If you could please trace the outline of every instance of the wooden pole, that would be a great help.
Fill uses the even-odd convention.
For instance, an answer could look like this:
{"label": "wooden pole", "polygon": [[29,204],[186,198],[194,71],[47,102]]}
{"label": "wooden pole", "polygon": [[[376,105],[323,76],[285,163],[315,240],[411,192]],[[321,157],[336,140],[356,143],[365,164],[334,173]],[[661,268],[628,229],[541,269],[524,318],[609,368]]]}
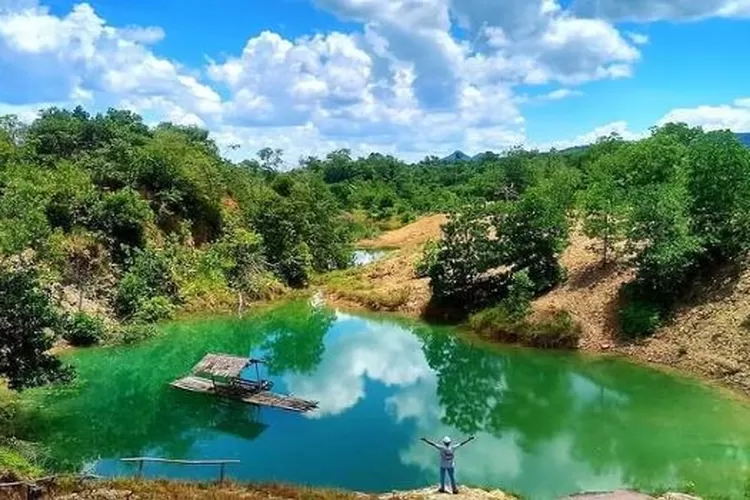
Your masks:
{"label": "wooden pole", "polygon": [[225,463],[221,463],[220,466],[220,477],[219,482],[222,483],[224,482],[225,474]]}
{"label": "wooden pole", "polygon": [[142,473],[144,462],[145,461],[141,460],[138,463],[138,476],[136,477],[140,478],[142,477]]}

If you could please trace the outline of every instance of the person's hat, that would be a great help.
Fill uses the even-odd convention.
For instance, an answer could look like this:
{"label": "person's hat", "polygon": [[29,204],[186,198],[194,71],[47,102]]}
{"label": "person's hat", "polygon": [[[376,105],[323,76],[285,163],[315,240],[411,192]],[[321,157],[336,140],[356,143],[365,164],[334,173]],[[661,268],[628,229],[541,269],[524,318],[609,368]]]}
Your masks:
{"label": "person's hat", "polygon": [[451,438],[447,436],[446,435],[443,439],[443,443],[446,444],[446,445],[451,443]]}

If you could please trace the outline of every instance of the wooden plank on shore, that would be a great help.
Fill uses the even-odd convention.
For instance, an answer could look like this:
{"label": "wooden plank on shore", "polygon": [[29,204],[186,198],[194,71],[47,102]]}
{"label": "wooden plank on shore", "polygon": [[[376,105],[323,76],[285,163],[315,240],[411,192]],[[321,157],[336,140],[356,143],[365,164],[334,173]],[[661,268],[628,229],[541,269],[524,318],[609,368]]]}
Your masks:
{"label": "wooden plank on shore", "polygon": [[210,465],[233,464],[240,463],[240,460],[235,459],[217,460],[194,460],[172,459],[145,457],[136,457],[132,458],[121,458],[120,461],[125,462],[145,462],[164,463],[190,465]]}
{"label": "wooden plank on shore", "polygon": [[[225,393],[219,394],[250,404],[279,408],[284,410],[298,412],[305,412],[313,410],[317,408],[318,404],[317,402],[291,396],[278,394],[267,391],[254,392],[247,392]],[[214,385],[210,380],[192,375],[181,378],[171,383],[171,386],[180,389],[193,392],[209,394],[217,394]]]}

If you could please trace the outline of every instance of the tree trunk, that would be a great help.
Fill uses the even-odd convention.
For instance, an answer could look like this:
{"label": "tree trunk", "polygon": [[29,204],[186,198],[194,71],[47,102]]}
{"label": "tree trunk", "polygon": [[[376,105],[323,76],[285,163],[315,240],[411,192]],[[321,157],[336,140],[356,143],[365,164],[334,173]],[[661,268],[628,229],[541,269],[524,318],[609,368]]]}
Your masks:
{"label": "tree trunk", "polygon": [[602,265],[603,267],[607,265],[608,257],[608,253],[610,245],[610,224],[609,215],[605,213],[605,231],[603,241],[603,260]]}
{"label": "tree trunk", "polygon": [[78,298],[77,309],[79,313],[82,312],[83,303],[84,295],[84,288],[81,284],[78,287]]}
{"label": "tree trunk", "polygon": [[242,316],[244,308],[244,296],[242,292],[240,292],[242,291],[238,292],[238,316]]}

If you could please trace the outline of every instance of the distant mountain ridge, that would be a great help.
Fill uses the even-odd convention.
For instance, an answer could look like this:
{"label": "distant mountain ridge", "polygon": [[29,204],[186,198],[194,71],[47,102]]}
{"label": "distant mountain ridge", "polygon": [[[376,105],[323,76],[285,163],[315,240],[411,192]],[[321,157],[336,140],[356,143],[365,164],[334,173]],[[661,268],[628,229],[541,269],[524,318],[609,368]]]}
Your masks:
{"label": "distant mountain ridge", "polygon": [[[440,161],[446,163],[450,163],[466,161],[481,161],[486,156],[495,153],[488,151],[477,154],[473,157],[459,150],[458,150],[440,160]],[[750,133],[735,133],[739,141],[745,146],[750,148]],[[576,146],[557,151],[563,153],[572,152],[586,149],[589,145],[582,145]]]}
{"label": "distant mountain ridge", "polygon": [[452,162],[467,161],[471,161],[472,157],[459,150],[458,150],[440,160],[443,162]]}

